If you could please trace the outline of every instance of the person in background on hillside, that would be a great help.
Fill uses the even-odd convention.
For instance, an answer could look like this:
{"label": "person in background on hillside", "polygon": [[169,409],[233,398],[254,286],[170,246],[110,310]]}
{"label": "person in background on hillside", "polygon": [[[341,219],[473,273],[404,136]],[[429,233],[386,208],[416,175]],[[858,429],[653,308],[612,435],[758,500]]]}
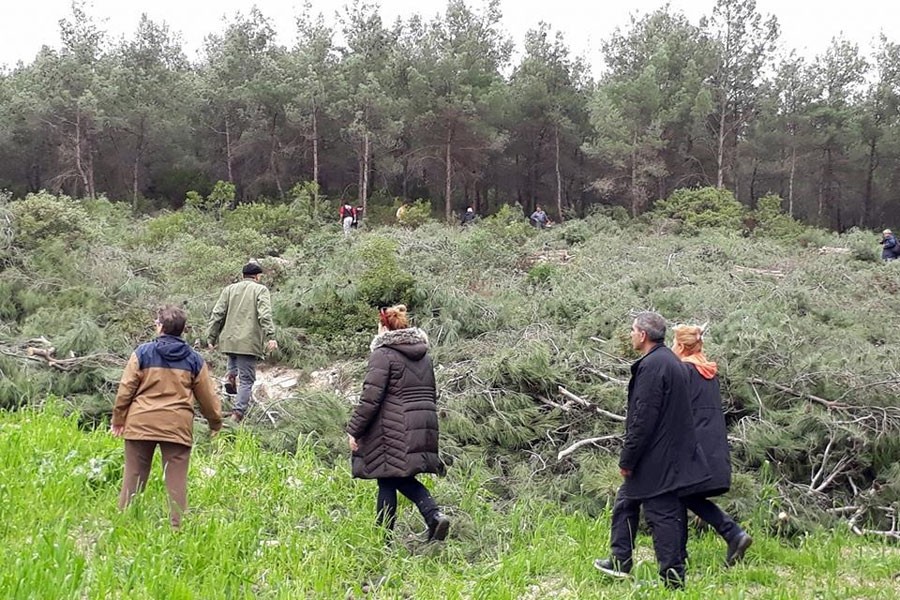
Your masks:
{"label": "person in background on hillside", "polygon": [[548,216],[541,206],[537,205],[535,211],[531,214],[530,219],[530,223],[535,227],[539,229],[543,229],[548,225],[550,221]]}
{"label": "person in background on hillside", "polygon": [[428,541],[446,539],[450,523],[424,486],[415,478],[418,473],[444,474],[445,466],[439,456],[439,431],[436,401],[436,384],[427,335],[421,329],[409,327],[407,310],[404,304],[380,309],[378,333],[370,345],[371,351],[360,400],[347,427],[352,458],[353,477],[378,480],[377,521],[391,535],[396,519],[398,490],[416,505],[426,524]]}
{"label": "person in background on hillside", "polygon": [[199,403],[201,413],[207,420],[211,435],[215,436],[222,426],[220,403],[206,363],[181,337],[186,323],[186,313],[179,308],[167,304],[159,309],[155,323],[157,338],[138,347],[131,356],[123,372],[115,400],[110,431],[114,435],[125,439],[125,462],[123,480],[118,506],[123,510],[145,486],[148,479],[156,446],[160,447],[164,477],[170,501],[170,523],[173,528],[180,528],[182,516],[187,511],[187,476],[193,438],[194,399]]}
{"label": "person in background on hillside", "polygon": [[883,247],[882,252],[882,259],[885,261],[890,261],[894,260],[900,256],[900,246],[895,236],[890,229],[885,229],[882,234],[881,246]]}
{"label": "person in background on hillside", "polygon": [[240,423],[246,414],[251,400],[252,388],[256,378],[256,368],[258,360],[266,352],[278,349],[272,317],[270,293],[268,289],[258,281],[264,269],[257,263],[251,261],[242,268],[243,280],[226,287],[221,293],[210,317],[207,334],[208,349],[213,350],[218,344],[221,351],[227,355],[226,391],[230,394],[238,393],[231,416],[235,422]]}
{"label": "person in background on hillside", "polygon": [[362,221],[363,215],[364,210],[362,206],[356,206],[353,216],[353,220],[351,224],[351,228],[358,229],[360,226]]}
{"label": "person in background on hillside", "polygon": [[675,328],[672,352],[684,362],[688,372],[692,414],[697,437],[709,466],[710,479],[692,488],[683,491],[682,501],[686,507],[712,527],[727,542],[726,566],[732,566],[742,559],[753,540],[734,520],[708,499],[729,492],[731,481],[731,469],[730,454],[716,363],[708,360],[703,351],[704,327],[683,325]]}
{"label": "person in background on hillside", "polygon": [[682,363],[664,344],[666,322],[659,314],[644,312],[637,315],[632,325],[631,336],[632,346],[642,357],[631,366],[631,378],[628,385],[627,418],[625,426],[625,437],[619,460],[620,471],[624,481],[618,491],[613,510],[611,528],[611,558],[595,560],[594,566],[606,575],[620,578],[627,577],[632,567],[632,558],[641,505],[651,530],[660,576],[668,587],[679,588],[684,585],[686,549],[686,512],[679,498],[680,491],[709,480],[708,467],[696,439],[691,415],[687,373]]}
{"label": "person in background on hillside", "polygon": [[472,206],[469,206],[466,210],[461,219],[461,225],[466,226],[472,223],[476,220],[477,216]]}
{"label": "person in background on hillside", "polygon": [[349,236],[354,222],[357,218],[357,209],[352,206],[349,202],[344,202],[339,209],[339,215],[343,230],[345,236]]}

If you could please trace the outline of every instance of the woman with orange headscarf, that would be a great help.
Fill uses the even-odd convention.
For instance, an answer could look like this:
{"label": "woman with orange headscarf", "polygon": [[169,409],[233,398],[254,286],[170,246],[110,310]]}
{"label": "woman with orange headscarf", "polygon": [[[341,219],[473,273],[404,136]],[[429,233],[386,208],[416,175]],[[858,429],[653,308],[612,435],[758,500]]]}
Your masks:
{"label": "woman with orange headscarf", "polygon": [[710,479],[687,491],[681,500],[687,508],[715,529],[727,543],[726,565],[731,566],[742,559],[753,540],[734,520],[708,498],[726,493],[730,489],[731,479],[730,451],[728,443],[716,363],[709,360],[703,353],[703,337],[705,326],[685,326],[675,326],[673,351],[684,363],[689,375],[689,390],[696,434],[710,468]]}

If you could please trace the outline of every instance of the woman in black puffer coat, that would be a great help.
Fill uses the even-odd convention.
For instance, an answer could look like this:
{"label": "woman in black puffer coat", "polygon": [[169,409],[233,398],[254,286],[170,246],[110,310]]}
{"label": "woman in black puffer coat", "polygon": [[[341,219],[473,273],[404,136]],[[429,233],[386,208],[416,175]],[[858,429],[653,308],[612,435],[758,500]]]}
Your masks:
{"label": "woman in black puffer coat", "polygon": [[682,501],[685,506],[713,528],[727,543],[726,565],[731,566],[742,558],[753,540],[734,520],[709,499],[729,491],[731,483],[730,449],[728,443],[716,363],[708,360],[703,353],[703,328],[696,326],[680,326],[675,328],[675,341],[671,350],[684,362],[689,374],[689,390],[696,436],[709,465],[710,479],[692,488],[682,491]]}
{"label": "woman in black puffer coat", "polygon": [[429,540],[444,540],[449,530],[449,519],[442,514],[427,489],[414,477],[420,473],[444,473],[444,465],[438,454],[439,434],[434,370],[428,351],[428,338],[423,330],[409,327],[406,306],[399,305],[381,310],[378,334],[371,343],[371,351],[360,403],[356,408],[347,429],[352,456],[352,472],[354,477],[378,480],[377,521],[390,531],[395,524],[398,490],[419,508],[427,526]]}

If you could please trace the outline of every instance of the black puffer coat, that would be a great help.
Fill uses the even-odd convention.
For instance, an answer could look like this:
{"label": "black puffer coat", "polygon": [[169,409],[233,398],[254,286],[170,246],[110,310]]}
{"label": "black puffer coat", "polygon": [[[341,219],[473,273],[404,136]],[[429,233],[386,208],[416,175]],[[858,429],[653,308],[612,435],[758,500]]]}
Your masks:
{"label": "black puffer coat", "polygon": [[707,472],[708,466],[695,436],[688,387],[688,375],[681,361],[665,345],[658,345],[631,366],[632,375],[628,388],[628,406],[624,441],[620,456],[619,467],[632,471],[632,476],[626,478],[620,491],[625,498],[641,500],[671,492],[683,495],[682,490],[693,487],[709,479]]}
{"label": "black puffer coat", "polygon": [[444,473],[444,466],[438,455],[439,432],[436,399],[436,386],[432,362],[428,352],[428,338],[424,331],[417,329],[403,329],[386,332],[373,340],[360,403],[355,410],[347,429],[348,433],[357,439],[359,448],[352,456],[352,472],[354,477],[369,479],[412,476],[421,473]]}
{"label": "black puffer coat", "polygon": [[710,479],[685,491],[684,493],[709,497],[720,495],[729,492],[732,474],[726,424],[722,408],[719,378],[715,376],[711,379],[704,378],[693,365],[685,363],[684,367],[688,371],[692,411],[696,435],[705,456],[709,469]]}

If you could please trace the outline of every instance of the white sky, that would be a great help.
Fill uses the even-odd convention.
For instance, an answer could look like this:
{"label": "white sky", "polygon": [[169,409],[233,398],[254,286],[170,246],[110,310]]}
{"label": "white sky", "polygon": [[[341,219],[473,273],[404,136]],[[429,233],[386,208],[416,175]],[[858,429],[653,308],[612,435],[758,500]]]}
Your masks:
{"label": "white sky", "polygon": [[[900,42],[900,3],[883,0],[756,0],[760,13],[777,15],[782,29],[782,45],[810,57],[824,50],[832,37],[841,33],[867,51],[881,30],[894,42]],[[88,12],[97,19],[105,20],[104,27],[113,37],[128,35],[136,29],[141,13],[146,12],[154,21],[165,21],[174,30],[181,33],[185,50],[190,58],[195,58],[205,35],[222,30],[222,17],[240,11],[247,12],[254,3],[273,21],[284,44],[294,42],[294,17],[303,0],[188,0],[155,0],[151,2],[129,2],[125,0],[88,0]],[[662,5],[665,0],[501,0],[505,28],[520,49],[526,31],[542,20],[563,32],[572,51],[587,58],[597,76],[602,68],[601,41],[618,26],[626,25],[632,12],[648,12]],[[58,21],[70,14],[70,0],[0,0],[0,65],[12,66],[19,60],[30,62],[43,44],[57,47],[59,38]],[[446,0],[380,0],[385,23],[390,23],[397,17],[418,12],[429,18],[445,9]],[[715,0],[670,0],[672,7],[683,11],[694,22],[711,11]],[[345,0],[311,0],[314,11],[323,13],[332,24],[335,11],[343,6]],[[481,7],[481,0],[469,0],[470,6]]]}

